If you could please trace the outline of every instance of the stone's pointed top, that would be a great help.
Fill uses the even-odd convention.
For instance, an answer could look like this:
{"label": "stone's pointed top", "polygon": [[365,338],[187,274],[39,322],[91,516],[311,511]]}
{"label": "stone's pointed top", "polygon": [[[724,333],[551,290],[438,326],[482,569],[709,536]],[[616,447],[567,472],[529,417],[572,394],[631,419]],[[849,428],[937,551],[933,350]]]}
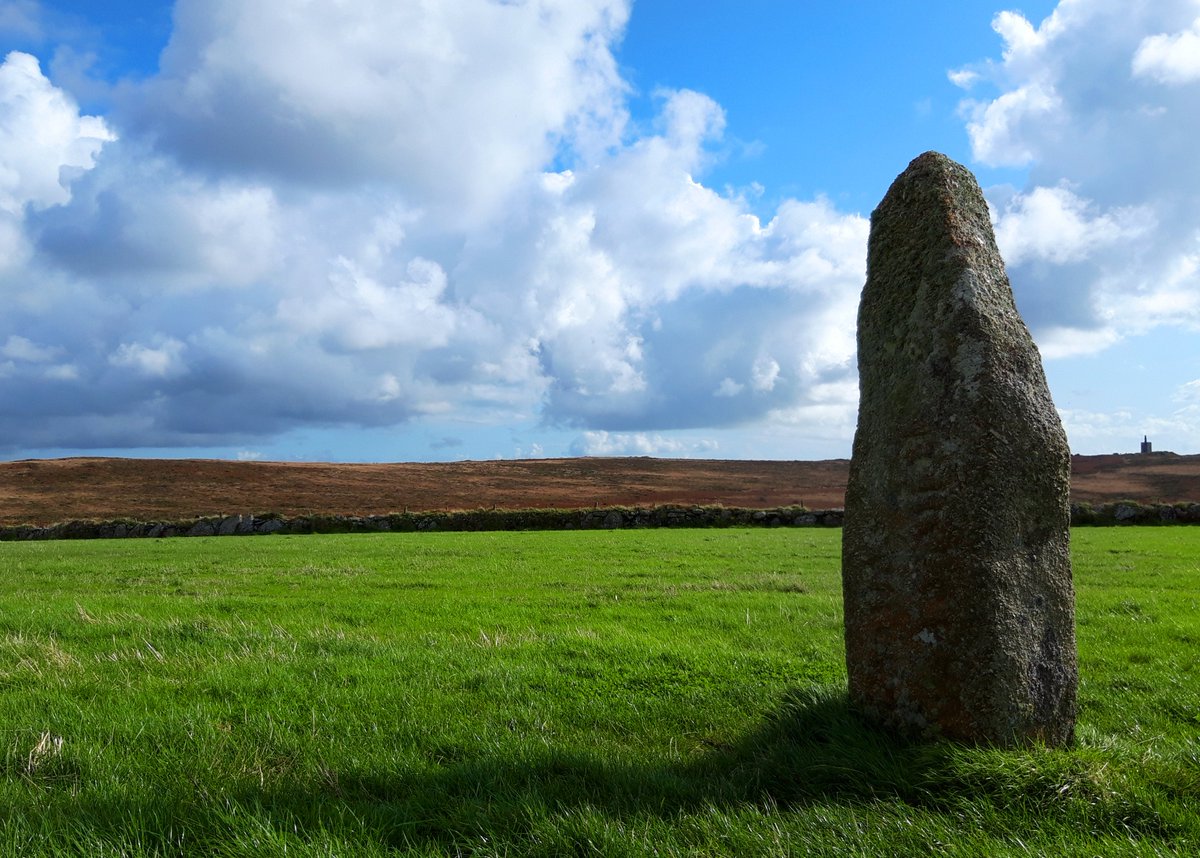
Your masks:
{"label": "stone's pointed top", "polygon": [[969,177],[974,182],[974,176],[967,167],[942,153],[931,150],[918,156],[911,161],[900,177],[914,173],[937,173],[952,174]]}
{"label": "stone's pointed top", "polygon": [[976,249],[990,257],[984,265],[1003,271],[1003,265],[996,247],[989,210],[981,189],[970,170],[945,155],[935,151],[928,151],[912,160],[906,169],[896,178],[871,216],[872,225],[869,249],[869,261],[875,245],[908,245],[912,248],[930,248],[945,242],[951,247]]}
{"label": "stone's pointed top", "polygon": [[881,208],[893,196],[898,189],[915,184],[923,186],[958,186],[963,185],[983,198],[974,176],[966,167],[943,154],[935,151],[928,151],[912,160],[907,167],[895,180],[881,203]]}
{"label": "stone's pointed top", "polygon": [[908,170],[911,170],[916,167],[923,167],[935,165],[940,166],[961,166],[944,154],[934,150],[930,150],[923,153],[912,160],[909,165]]}
{"label": "stone's pointed top", "polygon": [[915,179],[939,181],[951,176],[961,179],[965,177],[973,180],[973,176],[967,168],[942,153],[930,150],[920,155],[911,161],[907,167],[896,179],[893,183],[893,187]]}

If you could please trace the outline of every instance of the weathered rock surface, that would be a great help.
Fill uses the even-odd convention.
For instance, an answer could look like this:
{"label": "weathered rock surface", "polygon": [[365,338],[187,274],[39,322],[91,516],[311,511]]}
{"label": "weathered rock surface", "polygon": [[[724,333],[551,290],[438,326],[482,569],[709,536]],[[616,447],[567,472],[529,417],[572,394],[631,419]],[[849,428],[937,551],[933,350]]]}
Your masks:
{"label": "weathered rock surface", "polygon": [[938,153],[925,153],[900,174],[872,216],[867,277],[857,320],[861,400],[847,491],[843,540],[846,652],[852,701],[869,716],[902,732],[987,744],[1068,743],[1074,734],[1077,680],[1073,593],[1069,552],[1069,447],[1047,387],[1036,347],[1018,314],[981,191],[970,171]]}

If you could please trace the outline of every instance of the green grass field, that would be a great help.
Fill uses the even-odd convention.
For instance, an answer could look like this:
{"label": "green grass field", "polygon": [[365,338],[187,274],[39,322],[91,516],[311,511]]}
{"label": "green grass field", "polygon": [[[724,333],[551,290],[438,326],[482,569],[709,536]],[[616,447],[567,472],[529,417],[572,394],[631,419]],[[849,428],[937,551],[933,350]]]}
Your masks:
{"label": "green grass field", "polygon": [[864,728],[846,708],[841,634],[840,531],[804,529],[378,535],[21,543],[0,545],[0,855],[372,856],[377,855],[1200,855],[1200,528],[1075,530],[1081,708],[1076,748],[1011,751],[901,744]]}

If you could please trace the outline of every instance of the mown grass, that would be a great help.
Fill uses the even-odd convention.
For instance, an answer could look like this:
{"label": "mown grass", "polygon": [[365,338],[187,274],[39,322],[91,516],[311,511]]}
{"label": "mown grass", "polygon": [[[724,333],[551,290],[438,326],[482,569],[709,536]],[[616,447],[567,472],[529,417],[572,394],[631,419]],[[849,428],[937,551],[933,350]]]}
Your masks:
{"label": "mown grass", "polygon": [[0,855],[823,855],[1183,855],[1200,853],[1199,528],[1075,530],[1082,710],[1076,748],[1010,751],[902,744],[865,728],[847,708],[844,692],[838,531],[804,529],[323,536],[8,544],[0,553]]}

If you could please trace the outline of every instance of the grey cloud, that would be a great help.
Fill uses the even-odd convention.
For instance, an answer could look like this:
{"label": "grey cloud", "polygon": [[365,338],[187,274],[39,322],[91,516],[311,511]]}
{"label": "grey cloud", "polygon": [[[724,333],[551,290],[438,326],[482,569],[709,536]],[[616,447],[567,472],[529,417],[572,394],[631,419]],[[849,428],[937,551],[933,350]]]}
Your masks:
{"label": "grey cloud", "polygon": [[0,402],[5,403],[2,422],[9,447],[168,446],[239,444],[280,433],[299,425],[328,425],[386,426],[401,423],[413,416],[409,403],[374,396],[357,368],[350,362],[325,359],[300,351],[257,357],[241,351],[204,352],[203,341],[189,348],[187,370],[172,378],[146,377],[106,360],[83,365],[78,378],[54,380],[32,373],[0,378]]}
{"label": "grey cloud", "polygon": [[[637,330],[642,340],[644,389],[618,393],[592,393],[571,382],[571,367],[557,366],[552,348],[541,355],[546,374],[552,380],[546,412],[547,418],[567,425],[611,431],[657,430],[736,426],[762,418],[773,411],[802,405],[811,386],[854,376],[849,360],[839,366],[825,366],[819,373],[804,365],[809,356],[807,299],[789,290],[746,287],[720,292],[689,292],[658,309],[657,324],[645,323]],[[756,365],[767,361],[778,364],[778,376],[767,385],[755,382]],[[738,386],[733,395],[720,395],[721,386],[728,378]]]}
{"label": "grey cloud", "polygon": [[1057,326],[1085,329],[1095,328],[1104,324],[1104,320],[1092,300],[1093,284],[1100,275],[1100,268],[1093,259],[1075,263],[1058,264],[1036,261],[1009,267],[1009,274],[1018,308],[1027,325],[1034,330]]}
{"label": "grey cloud", "polygon": [[275,194],[262,185],[204,180],[191,176],[141,144],[127,143],[101,155],[96,167],[74,183],[71,203],[31,215],[27,226],[45,261],[83,278],[122,284],[149,284],[158,293],[177,288],[244,286],[277,266],[280,251]]}

